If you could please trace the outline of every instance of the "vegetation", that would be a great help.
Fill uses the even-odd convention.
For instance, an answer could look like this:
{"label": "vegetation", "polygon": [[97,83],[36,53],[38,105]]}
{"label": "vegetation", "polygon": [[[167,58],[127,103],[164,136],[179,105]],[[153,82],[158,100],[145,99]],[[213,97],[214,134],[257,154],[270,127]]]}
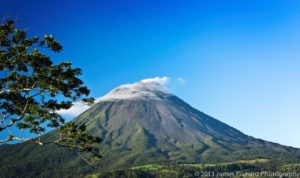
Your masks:
{"label": "vegetation", "polygon": [[[90,91],[78,77],[81,73],[80,68],[72,68],[71,62],[63,62],[55,65],[49,56],[42,53],[61,52],[62,47],[58,41],[51,35],[46,35],[42,38],[35,36],[31,38],[27,37],[26,31],[16,28],[14,21],[8,21],[0,25],[0,121],[0,133],[7,135],[6,139],[0,140],[0,143],[15,141],[25,141],[32,142],[39,145],[46,145],[51,143],[79,151],[85,151],[92,152],[95,144],[100,142],[100,138],[91,136],[86,133],[86,125],[77,125],[72,122],[65,124],[65,119],[56,112],[61,109],[69,109],[75,101],[81,101],[85,103],[92,104],[94,99],[88,97]],[[41,139],[41,135],[45,132],[47,128],[59,128],[57,137],[53,137],[53,140],[46,140]],[[24,136],[24,132],[34,133],[34,137],[28,137]],[[20,132],[15,132],[18,128]]]}
{"label": "vegetation", "polygon": [[[84,178],[124,178],[128,177],[135,178],[182,178],[205,177],[267,177],[271,177],[266,174],[279,173],[284,173],[282,174],[294,173],[300,176],[300,169],[299,164],[295,165],[287,165],[278,163],[274,166],[270,160],[262,159],[255,159],[253,160],[244,160],[233,162],[228,163],[210,164],[191,164],[171,165],[167,166],[157,165],[149,165],[134,167],[127,169],[88,175]],[[285,169],[292,166],[295,169]]]}

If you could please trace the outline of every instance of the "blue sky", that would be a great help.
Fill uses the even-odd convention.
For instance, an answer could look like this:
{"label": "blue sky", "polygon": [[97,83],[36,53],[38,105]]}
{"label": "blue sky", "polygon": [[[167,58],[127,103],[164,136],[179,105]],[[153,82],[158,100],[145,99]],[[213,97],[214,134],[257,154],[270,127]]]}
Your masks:
{"label": "blue sky", "polygon": [[[196,108],[252,136],[291,146],[300,147],[299,135],[300,109],[300,32],[300,1],[296,0],[214,0],[210,1],[198,0],[166,0],[162,1],[114,0],[104,1],[100,0],[68,1],[51,0],[46,1],[30,0],[26,1],[10,0],[1,0],[0,17],[11,15],[18,18],[19,27],[27,29],[29,34],[35,35],[52,34],[63,44],[65,50],[60,54],[50,54],[56,62],[63,61],[70,61],[84,72],[82,78],[90,88],[94,97],[100,97],[115,87],[121,84],[135,82],[145,78],[160,76],[167,76],[173,78],[169,87],[171,91]],[[186,82],[183,86],[175,83],[178,77],[184,78]]]}

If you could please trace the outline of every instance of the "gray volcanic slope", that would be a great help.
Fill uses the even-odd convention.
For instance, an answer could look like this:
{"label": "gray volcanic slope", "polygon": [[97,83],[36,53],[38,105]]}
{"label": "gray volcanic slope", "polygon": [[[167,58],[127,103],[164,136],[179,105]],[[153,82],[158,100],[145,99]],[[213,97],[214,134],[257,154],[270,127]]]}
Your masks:
{"label": "gray volcanic slope", "polygon": [[[266,158],[269,159],[299,159],[300,154],[299,149],[288,147],[247,136],[238,130],[223,123],[195,109],[177,97],[164,90],[156,83],[139,82],[134,84],[121,86],[102,98],[99,102],[89,109],[73,120],[73,122],[87,125],[88,132],[103,138],[103,142],[98,146],[104,158],[98,162],[95,167],[91,167],[84,163],[75,153],[53,146],[49,146],[42,148],[29,143],[25,143],[14,145],[4,145],[0,147],[0,173],[2,170],[2,175],[10,175],[15,170],[28,175],[41,176],[54,175],[61,175],[61,169],[63,166],[63,171],[78,175],[84,174],[90,171],[103,170],[119,169],[137,165],[150,164],[204,163],[225,162],[246,159]],[[55,131],[45,135],[43,139],[47,140],[55,135]],[[31,164],[31,172],[26,170]],[[21,164],[18,160],[22,160]]]}
{"label": "gray volcanic slope", "polygon": [[[100,135],[104,140],[100,147],[104,155],[104,162],[108,162],[111,168],[118,168],[130,165],[137,165],[161,162],[166,163],[175,162],[173,163],[198,162],[210,162],[231,161],[241,159],[269,158],[284,154],[291,155],[299,155],[299,150],[247,136],[238,130],[223,123],[195,109],[177,97],[163,90],[159,85],[151,83],[136,83],[129,86],[123,86],[119,87],[106,96],[97,104],[75,119],[74,121],[78,123],[86,123],[91,134]],[[120,98],[118,93],[122,93],[122,97]]]}

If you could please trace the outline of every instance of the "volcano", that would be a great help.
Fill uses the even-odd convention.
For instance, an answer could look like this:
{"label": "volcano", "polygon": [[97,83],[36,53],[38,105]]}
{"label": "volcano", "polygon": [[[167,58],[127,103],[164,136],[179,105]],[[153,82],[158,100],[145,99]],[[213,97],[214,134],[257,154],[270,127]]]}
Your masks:
{"label": "volcano", "polygon": [[[98,146],[103,158],[98,164],[92,167],[88,165],[83,161],[74,153],[64,149],[53,146],[46,146],[42,148],[31,143],[24,143],[12,145],[4,145],[0,146],[0,169],[1,175],[14,175],[25,174],[30,176],[59,175],[65,172],[79,176],[95,170],[100,171],[127,168],[134,166],[150,164],[174,164],[197,163],[216,163],[242,160],[263,158],[268,159],[282,159],[299,158],[300,154],[299,149],[293,148],[251,137],[232,127],[192,107],[176,96],[166,90],[158,83],[151,81],[144,80],[137,83],[122,85],[114,89],[102,98],[93,106],[71,121],[80,124],[86,124],[88,132],[95,136],[99,136],[104,140]],[[43,139],[47,139],[56,134],[56,130],[44,135]]]}

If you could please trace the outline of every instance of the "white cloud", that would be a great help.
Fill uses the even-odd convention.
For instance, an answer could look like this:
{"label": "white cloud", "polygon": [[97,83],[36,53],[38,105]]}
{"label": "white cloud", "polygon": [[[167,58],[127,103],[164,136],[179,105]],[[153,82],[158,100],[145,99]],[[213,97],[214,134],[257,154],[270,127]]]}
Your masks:
{"label": "white cloud", "polygon": [[163,77],[157,77],[140,80],[145,83],[151,83],[155,82],[161,84],[159,85],[163,85],[163,86],[168,84],[170,80],[170,78],[165,76]]}
{"label": "white cloud", "polygon": [[[79,115],[91,107],[91,106],[88,105],[81,102],[74,102],[72,107],[69,109],[68,110],[64,109],[57,111],[57,113],[63,116],[75,117]],[[100,98],[96,98],[95,100],[95,104],[96,103],[100,101]]]}
{"label": "white cloud", "polygon": [[186,80],[184,78],[180,77],[178,77],[177,80],[180,85],[185,85],[186,84]]}
{"label": "white cloud", "polygon": [[83,103],[79,102],[75,102],[71,108],[67,110],[63,109],[56,112],[59,114],[65,116],[73,116],[73,117],[77,116],[89,108],[89,106]]}

